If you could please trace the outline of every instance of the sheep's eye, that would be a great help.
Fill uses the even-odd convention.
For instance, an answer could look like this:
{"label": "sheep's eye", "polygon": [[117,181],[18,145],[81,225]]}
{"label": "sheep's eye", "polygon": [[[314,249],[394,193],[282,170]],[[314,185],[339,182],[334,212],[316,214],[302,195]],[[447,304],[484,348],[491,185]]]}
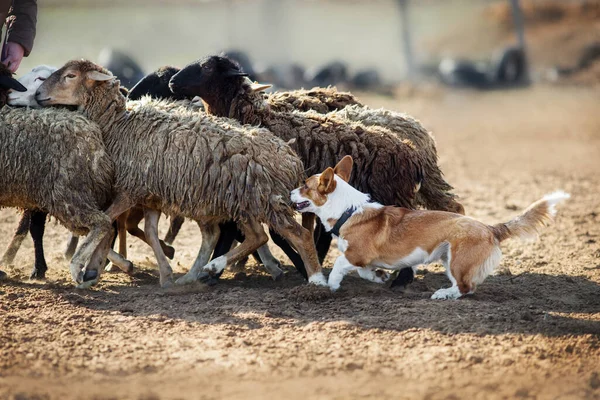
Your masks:
{"label": "sheep's eye", "polygon": [[66,77],[67,78],[71,79],[76,77],[76,75],[74,74],[67,74]]}
{"label": "sheep's eye", "polygon": [[37,77],[36,80],[43,81],[44,81],[47,79],[43,77]]}

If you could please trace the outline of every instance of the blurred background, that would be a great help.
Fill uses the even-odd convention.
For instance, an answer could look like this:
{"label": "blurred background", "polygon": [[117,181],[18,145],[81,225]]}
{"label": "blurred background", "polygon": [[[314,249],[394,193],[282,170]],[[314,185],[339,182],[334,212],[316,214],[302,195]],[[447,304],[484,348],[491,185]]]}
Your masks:
{"label": "blurred background", "polygon": [[[23,62],[19,72],[24,73],[37,64],[61,65],[72,58],[87,58],[101,63],[134,82],[141,75],[164,65],[182,66],[205,55],[224,52],[235,55],[254,79],[274,83],[279,89],[334,84],[341,88],[372,91],[393,95],[400,83],[432,83],[485,89],[526,85],[531,80],[596,86],[600,78],[600,1],[586,0],[282,0],[41,0],[39,6],[38,33],[33,54]],[[118,51],[131,58],[123,69],[119,70]],[[521,11],[523,26],[515,22],[515,3]],[[519,42],[519,34],[524,32],[524,42]]]}

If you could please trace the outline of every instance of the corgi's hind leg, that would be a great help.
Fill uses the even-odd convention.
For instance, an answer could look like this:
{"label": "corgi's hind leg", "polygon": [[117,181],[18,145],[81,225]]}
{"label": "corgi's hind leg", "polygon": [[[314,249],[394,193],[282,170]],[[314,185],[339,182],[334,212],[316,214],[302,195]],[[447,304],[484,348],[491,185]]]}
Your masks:
{"label": "corgi's hind leg", "polygon": [[473,293],[477,285],[481,283],[494,269],[499,263],[501,257],[501,253],[497,245],[494,243],[483,242],[473,246],[470,246],[466,249],[449,248],[446,258],[442,257],[446,270],[447,275],[452,284],[451,288],[440,289],[432,295],[432,299],[457,299],[464,295]]}

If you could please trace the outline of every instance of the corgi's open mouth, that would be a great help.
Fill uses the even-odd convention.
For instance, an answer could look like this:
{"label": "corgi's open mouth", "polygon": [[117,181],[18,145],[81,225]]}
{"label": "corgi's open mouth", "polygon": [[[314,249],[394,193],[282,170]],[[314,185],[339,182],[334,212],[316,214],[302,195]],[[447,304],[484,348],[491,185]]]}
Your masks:
{"label": "corgi's open mouth", "polygon": [[302,201],[304,202],[296,203],[295,206],[297,211],[300,211],[310,206],[310,202],[308,201]]}

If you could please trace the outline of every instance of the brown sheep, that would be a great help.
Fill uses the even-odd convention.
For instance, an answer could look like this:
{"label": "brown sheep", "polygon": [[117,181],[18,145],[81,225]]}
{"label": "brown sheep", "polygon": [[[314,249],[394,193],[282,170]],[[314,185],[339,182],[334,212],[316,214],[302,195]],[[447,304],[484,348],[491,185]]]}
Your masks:
{"label": "brown sheep", "polygon": [[[310,232],[299,225],[295,220],[288,193],[303,177],[303,163],[284,142],[263,129],[227,125],[222,119],[200,114],[187,116],[170,113],[143,106],[127,112],[125,99],[119,90],[119,82],[103,68],[91,62],[83,60],[69,62],[47,79],[38,91],[37,100],[44,105],[60,104],[77,106],[91,120],[101,126],[107,149],[115,162],[115,201],[106,213],[113,219],[138,203],[145,207],[145,232],[159,262],[161,285],[169,285],[172,280],[172,271],[158,242],[157,223],[161,212],[184,215],[197,221],[203,233],[202,248],[192,269],[177,282],[185,283],[197,279],[202,270],[215,273],[247,256],[268,241],[261,224],[266,223],[288,239],[299,250],[312,282],[325,284],[316,255]],[[247,238],[241,245],[206,265],[218,232],[218,223],[230,219],[236,220]]]}

